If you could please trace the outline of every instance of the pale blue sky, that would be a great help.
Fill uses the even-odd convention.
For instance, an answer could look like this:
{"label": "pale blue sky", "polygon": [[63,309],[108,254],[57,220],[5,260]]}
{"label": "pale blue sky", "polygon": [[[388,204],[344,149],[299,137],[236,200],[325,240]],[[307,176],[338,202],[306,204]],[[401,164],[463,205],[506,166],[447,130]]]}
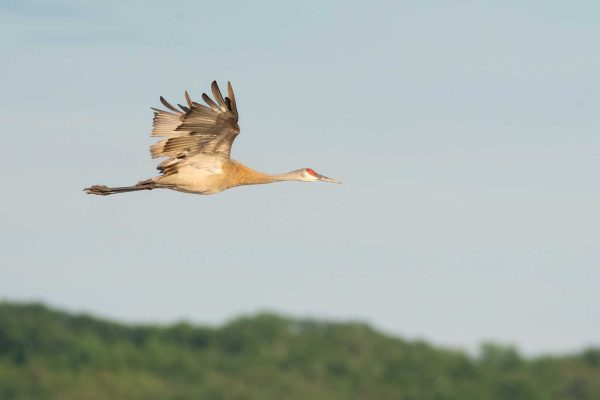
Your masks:
{"label": "pale blue sky", "polygon": [[[468,349],[487,339],[514,344],[527,353],[573,351],[600,341],[600,3],[594,1],[330,2],[104,2],[0,1],[0,117],[3,133],[0,222],[0,299],[41,300],[53,305],[128,321],[220,323],[243,313],[270,310],[298,316],[364,320],[390,333]],[[80,189],[91,184],[125,185],[153,176],[156,162],[149,158],[151,107],[159,105],[158,95],[180,103],[186,88],[197,99],[213,79],[235,84],[242,131],[233,148],[233,158],[266,172],[282,172],[306,166],[344,181],[343,185],[290,183],[240,188],[209,197],[157,191],[102,198],[85,195]]]}

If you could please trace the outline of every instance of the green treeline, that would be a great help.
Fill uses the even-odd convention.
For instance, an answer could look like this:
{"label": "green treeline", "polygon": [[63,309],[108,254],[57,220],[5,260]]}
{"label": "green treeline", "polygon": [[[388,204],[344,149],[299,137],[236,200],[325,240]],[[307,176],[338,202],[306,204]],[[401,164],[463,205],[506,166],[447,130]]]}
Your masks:
{"label": "green treeline", "polygon": [[168,326],[128,326],[85,316],[68,314],[35,304],[0,303],[0,399],[70,399],[74,400],[119,399],[251,399],[264,400],[297,399],[435,400],[536,399],[600,399],[600,349],[593,349],[571,356],[524,359],[512,348],[495,345],[483,345],[480,357],[472,358],[461,352],[435,348],[423,342],[407,341],[382,335],[364,324],[354,323],[334,323],[291,319],[269,314],[238,319],[220,328],[197,327],[184,323]]}

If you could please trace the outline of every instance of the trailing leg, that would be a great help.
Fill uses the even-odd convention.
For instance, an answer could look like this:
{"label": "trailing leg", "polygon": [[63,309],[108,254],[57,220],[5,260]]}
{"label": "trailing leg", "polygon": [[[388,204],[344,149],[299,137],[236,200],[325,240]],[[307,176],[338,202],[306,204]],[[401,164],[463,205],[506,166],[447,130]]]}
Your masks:
{"label": "trailing leg", "polygon": [[171,186],[157,183],[151,179],[146,180],[138,182],[135,186],[117,187],[110,187],[103,185],[94,185],[90,187],[84,189],[88,194],[103,195],[103,196],[108,195],[135,191],[146,190],[150,190],[160,188],[168,188]]}

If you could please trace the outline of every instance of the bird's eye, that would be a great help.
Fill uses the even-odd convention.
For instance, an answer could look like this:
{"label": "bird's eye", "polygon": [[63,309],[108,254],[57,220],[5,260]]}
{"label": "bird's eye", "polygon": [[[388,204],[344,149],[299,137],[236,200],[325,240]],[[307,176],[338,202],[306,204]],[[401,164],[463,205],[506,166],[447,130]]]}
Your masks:
{"label": "bird's eye", "polygon": [[316,172],[312,169],[310,168],[306,168],[306,172],[311,175],[315,177],[317,176]]}

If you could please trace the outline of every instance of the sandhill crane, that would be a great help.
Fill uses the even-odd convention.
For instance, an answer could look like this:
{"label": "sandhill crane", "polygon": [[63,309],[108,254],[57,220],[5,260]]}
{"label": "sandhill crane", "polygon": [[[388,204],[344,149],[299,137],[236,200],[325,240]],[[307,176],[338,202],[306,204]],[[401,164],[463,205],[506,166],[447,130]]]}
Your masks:
{"label": "sandhill crane", "polygon": [[208,195],[217,193],[236,186],[269,183],[294,180],[307,182],[320,181],[340,183],[336,180],[319,174],[310,168],[303,168],[286,173],[273,175],[256,171],[230,158],[231,145],[241,130],[238,125],[238,112],[232,86],[228,81],[228,97],[223,97],[217,83],[213,81],[211,87],[214,100],[205,93],[201,95],[207,106],[192,101],[186,90],[185,95],[188,107],[178,104],[180,110],[174,107],[161,96],[160,101],[169,111],[153,108],[154,114],[152,136],[165,138],[150,147],[152,158],[169,157],[156,168],[161,172],[160,176],[138,182],[135,186],[111,187],[96,185],[83,189],[90,194],[103,195],[161,188],[176,190],[182,192]]}

